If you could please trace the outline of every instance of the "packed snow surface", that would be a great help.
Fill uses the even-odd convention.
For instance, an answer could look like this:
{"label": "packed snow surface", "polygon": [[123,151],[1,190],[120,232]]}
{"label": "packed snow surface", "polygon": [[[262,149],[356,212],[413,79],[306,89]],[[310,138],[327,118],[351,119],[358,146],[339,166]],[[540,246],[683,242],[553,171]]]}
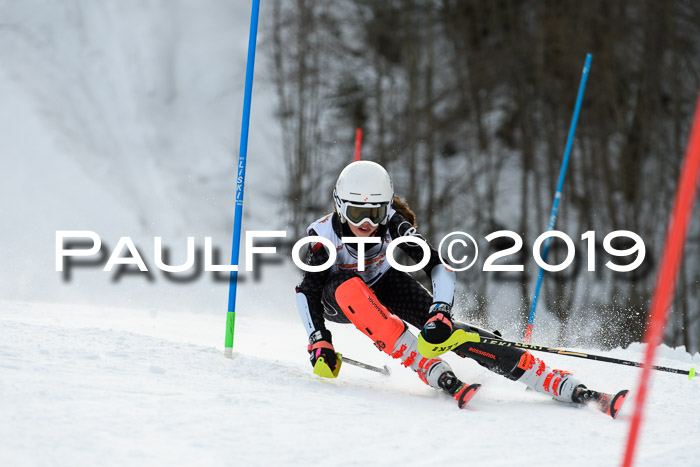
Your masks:
{"label": "packed snow surface", "polygon": [[[387,377],[345,364],[336,380],[325,380],[312,374],[304,344],[305,334],[294,313],[238,311],[234,359],[226,359],[222,351],[225,314],[3,301],[0,310],[0,465],[319,465],[532,465],[603,466],[620,464],[634,404],[633,393],[616,421],[591,408],[579,408],[559,403],[453,355],[445,356],[463,380],[484,384],[467,409],[459,410],[453,400],[420,382],[416,375],[376,350],[366,338],[350,326],[333,326],[335,347],[350,357],[379,366],[387,364],[393,373]],[[700,436],[698,382],[676,374],[656,372],[649,397],[636,465],[698,465],[695,447]],[[640,369],[548,354],[539,355],[555,367],[569,369],[594,389],[609,391],[636,387]],[[660,348],[658,364],[686,369],[700,361],[682,349]],[[619,358],[641,360],[643,346],[606,352],[589,350]]]}
{"label": "packed snow surface", "polygon": [[[186,236],[212,236],[224,262],[229,253],[250,10],[250,2],[217,0],[104,1],[0,2],[4,28],[0,32],[0,218],[0,466],[323,465],[466,465],[607,466],[621,463],[640,369],[548,354],[539,355],[554,367],[572,371],[591,388],[611,392],[628,387],[633,392],[616,421],[592,409],[560,404],[452,354],[445,357],[463,380],[484,385],[465,410],[381,352],[351,326],[332,326],[335,348],[349,357],[393,370],[389,378],[345,364],[335,381],[313,376],[306,351],[307,336],[295,312],[294,287],[301,275],[297,269],[267,267],[257,282],[242,274],[238,294],[234,359],[223,357],[227,283],[215,282],[210,274],[186,283],[169,281],[153,267],[153,238],[160,235],[173,252],[173,265],[183,262]],[[246,180],[245,230],[283,230],[285,170],[272,74],[261,59],[256,66]],[[698,466],[697,441],[700,437],[700,381],[674,374],[655,372],[639,444],[638,465]],[[123,235],[132,237],[153,271],[152,278],[131,275],[121,278],[101,271],[104,263],[74,268],[70,279],[55,270],[55,237],[57,230],[89,230],[100,234],[107,255]],[[662,346],[657,364],[686,369],[700,362],[700,355]],[[644,347],[638,344],[626,349],[583,351],[641,362]],[[263,52],[269,27],[271,2],[263,2],[259,43]],[[541,311],[534,337],[538,344],[547,345],[548,315]],[[328,157],[351,158],[353,148]]]}

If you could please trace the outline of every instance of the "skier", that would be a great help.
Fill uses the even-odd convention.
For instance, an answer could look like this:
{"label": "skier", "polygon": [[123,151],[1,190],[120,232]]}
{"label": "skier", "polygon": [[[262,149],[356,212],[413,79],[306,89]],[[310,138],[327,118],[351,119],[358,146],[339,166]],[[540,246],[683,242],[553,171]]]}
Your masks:
{"label": "skier", "polygon": [[[569,372],[553,369],[527,351],[518,348],[481,343],[479,338],[500,339],[500,334],[488,332],[466,324],[453,321],[451,310],[454,298],[456,274],[441,263],[437,251],[431,247],[429,260],[423,270],[432,280],[432,294],[408,274],[391,267],[386,256],[389,242],[406,236],[422,238],[416,229],[415,216],[404,201],[395,196],[391,177],[381,165],[368,161],[357,161],[345,167],[339,175],[333,194],[335,211],[313,222],[307,229],[308,235],[326,238],[335,246],[337,256],[334,264],[328,269],[305,273],[301,283],[296,288],[296,300],[298,311],[308,334],[310,359],[315,373],[325,377],[337,377],[342,362],[332,345],[332,335],[325,325],[325,320],[340,323],[351,323],[374,342],[375,346],[415,371],[422,381],[432,387],[442,389],[455,399],[462,409],[479,388],[479,384],[466,384],[456,377],[450,366],[437,355],[453,349],[459,356],[472,358],[488,369],[561,401],[582,404],[596,399],[603,411],[615,417],[626,394],[617,397],[589,390]],[[310,243],[305,263],[309,266],[325,265],[329,259],[329,253],[321,242]],[[397,246],[418,264],[423,258],[423,248],[416,243],[407,241]],[[364,271],[358,266],[358,254],[364,247]],[[378,243],[358,244],[346,240],[371,239]],[[406,322],[421,330],[418,337],[411,332]]]}

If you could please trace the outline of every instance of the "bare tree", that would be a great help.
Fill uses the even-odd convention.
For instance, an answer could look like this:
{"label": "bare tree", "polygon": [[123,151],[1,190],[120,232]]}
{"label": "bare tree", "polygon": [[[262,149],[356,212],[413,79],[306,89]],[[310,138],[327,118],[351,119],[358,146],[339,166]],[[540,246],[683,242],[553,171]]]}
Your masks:
{"label": "bare tree", "polygon": [[[493,297],[505,289],[513,293],[513,320],[524,326],[537,271],[529,250],[546,224],[560,168],[583,61],[588,51],[594,58],[563,193],[557,227],[569,233],[576,243],[579,269],[545,275],[542,310],[559,322],[559,343],[574,342],[592,333],[601,345],[623,345],[641,339],[668,217],[700,78],[700,6],[697,2],[649,0],[636,2],[528,0],[489,2],[476,0],[406,1],[340,0],[275,2],[272,46],[285,140],[284,148],[293,226],[303,226],[309,213],[324,210],[309,194],[309,187],[327,184],[328,176],[349,161],[353,129],[361,125],[365,132],[363,155],[388,167],[399,193],[406,197],[417,213],[422,230],[435,237],[456,229],[470,231],[481,237],[499,228],[517,231],[524,239],[525,249],[507,260],[524,263],[526,273],[507,277],[476,271],[458,275],[467,297],[466,318],[488,323],[495,307]],[[698,289],[700,251],[690,244],[679,280],[668,341],[696,350],[700,344],[700,293]],[[610,257],[600,247],[604,234],[621,229],[634,231],[644,239],[648,253],[643,267],[632,273],[614,273],[603,266]],[[595,273],[580,266],[586,248],[579,236],[590,229],[598,232]],[[561,262],[564,252],[555,241],[551,262]],[[700,237],[697,221],[690,234]],[[614,244],[623,249],[622,238]]]}

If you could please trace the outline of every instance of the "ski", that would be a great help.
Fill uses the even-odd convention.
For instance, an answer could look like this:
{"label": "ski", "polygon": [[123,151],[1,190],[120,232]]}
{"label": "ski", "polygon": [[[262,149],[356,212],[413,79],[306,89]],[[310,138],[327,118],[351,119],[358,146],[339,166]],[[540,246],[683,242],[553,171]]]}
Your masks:
{"label": "ski", "polygon": [[453,398],[457,403],[459,408],[462,410],[481,387],[481,384],[468,384],[461,381],[456,377],[452,371],[446,371],[439,377],[438,386]]}
{"label": "ski", "polygon": [[622,390],[615,394],[601,393],[597,399],[598,407],[602,412],[610,416],[614,419],[616,418],[628,394],[629,390]]}
{"label": "ski", "polygon": [[481,387],[481,384],[475,384],[470,385],[464,384],[451,396],[455,399],[460,409],[464,409],[468,403],[471,399]]}
{"label": "ski", "polygon": [[585,405],[595,402],[596,405],[599,410],[615,419],[619,413],[624,403],[629,391],[625,389],[620,391],[615,394],[609,393],[603,393],[587,389],[584,387],[574,396],[580,404]]}

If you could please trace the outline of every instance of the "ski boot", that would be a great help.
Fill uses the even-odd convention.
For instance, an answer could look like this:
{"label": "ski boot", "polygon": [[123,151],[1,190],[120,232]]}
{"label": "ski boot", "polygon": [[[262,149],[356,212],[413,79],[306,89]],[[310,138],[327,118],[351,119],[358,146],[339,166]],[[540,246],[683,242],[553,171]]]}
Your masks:
{"label": "ski boot", "polygon": [[459,380],[452,371],[446,371],[439,376],[438,383],[439,387],[448,393],[452,398],[456,400],[459,408],[462,409],[466,406],[469,401],[481,387],[481,384],[476,384],[467,385]]}

